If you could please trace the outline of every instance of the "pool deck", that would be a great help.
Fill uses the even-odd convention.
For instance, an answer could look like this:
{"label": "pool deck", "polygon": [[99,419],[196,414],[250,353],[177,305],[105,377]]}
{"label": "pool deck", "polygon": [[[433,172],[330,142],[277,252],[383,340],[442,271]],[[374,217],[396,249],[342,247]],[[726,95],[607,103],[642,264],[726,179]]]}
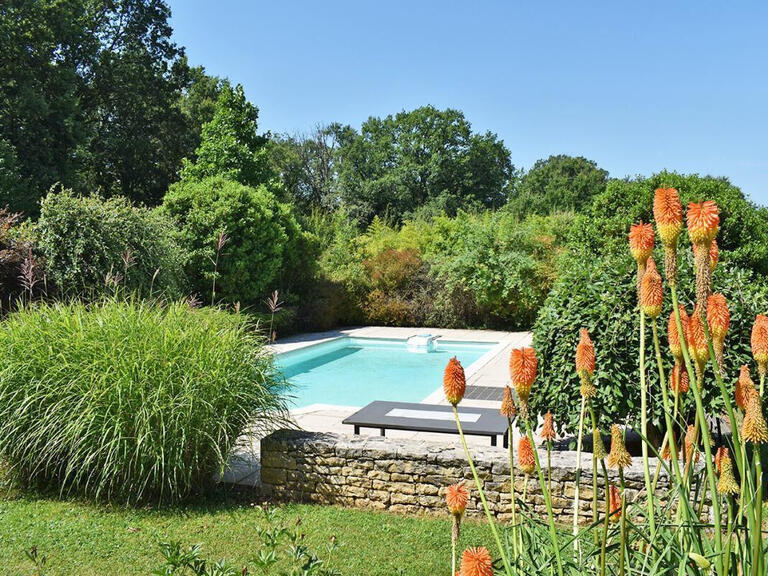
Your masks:
{"label": "pool deck", "polygon": [[[511,332],[484,330],[388,327],[360,327],[297,335],[279,340],[271,346],[274,352],[279,354],[346,336],[350,337],[404,339],[416,335],[424,334],[439,335],[441,339],[453,341],[494,342],[499,344],[467,368],[467,385],[488,387],[501,389],[509,383],[509,357],[511,349],[531,345],[533,335],[529,332]],[[329,432],[348,435],[353,435],[352,426],[343,425],[342,420],[357,411],[360,407],[315,404],[291,411],[290,416],[297,428],[315,432]],[[224,477],[224,481],[248,484],[258,484],[257,462],[259,438],[252,435],[240,455],[240,462],[234,462]],[[398,438],[419,439],[429,443],[457,445],[458,439],[456,435],[392,430],[387,430],[387,437]],[[489,408],[500,408],[500,401],[472,399],[464,398],[461,406]],[[422,403],[446,404],[441,386],[425,398]],[[489,439],[481,437],[467,437],[468,445],[488,447]],[[363,429],[361,435],[378,435],[380,431]],[[504,450],[500,444],[497,449]]]}

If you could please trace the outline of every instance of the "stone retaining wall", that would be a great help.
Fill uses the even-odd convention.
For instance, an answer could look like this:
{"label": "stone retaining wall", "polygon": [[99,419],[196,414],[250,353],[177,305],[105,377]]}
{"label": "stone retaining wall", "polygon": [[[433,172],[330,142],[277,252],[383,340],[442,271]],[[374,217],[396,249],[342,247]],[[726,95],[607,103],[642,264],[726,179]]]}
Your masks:
{"label": "stone retaining wall", "polygon": [[[472,490],[467,514],[482,515],[482,508],[462,449],[418,441],[362,436],[351,437],[332,434],[280,430],[261,440],[261,479],[265,494],[281,501],[316,502],[416,514],[445,514],[444,488],[463,479]],[[502,448],[471,448],[490,508],[499,519],[508,518],[510,513],[510,475],[507,451]],[[559,522],[572,522],[576,453],[571,451],[552,452],[552,505]],[[580,486],[580,515],[583,522],[591,522],[592,488],[591,454],[584,453]],[[632,467],[625,470],[628,500],[632,500],[645,484],[640,459],[636,457]],[[537,477],[528,478],[527,500],[537,513],[545,514],[546,510]],[[519,498],[522,493],[525,481],[516,467],[516,488]],[[601,486],[598,495],[602,511],[604,495]],[[541,462],[546,462],[546,452],[539,450]],[[617,483],[614,473],[610,471],[610,477]],[[600,470],[599,481],[602,487],[602,474]]]}

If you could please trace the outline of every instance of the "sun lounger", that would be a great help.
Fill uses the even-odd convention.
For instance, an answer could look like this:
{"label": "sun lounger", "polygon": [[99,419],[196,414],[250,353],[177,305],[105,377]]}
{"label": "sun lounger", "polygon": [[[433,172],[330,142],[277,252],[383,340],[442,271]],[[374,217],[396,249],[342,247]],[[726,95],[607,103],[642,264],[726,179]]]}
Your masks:
{"label": "sun lounger", "polygon": [[[343,420],[343,424],[353,425],[355,434],[359,434],[361,428],[378,428],[382,437],[387,429],[394,430],[459,434],[451,406],[426,404],[383,401],[375,401]],[[506,417],[502,416],[498,409],[459,407],[458,413],[464,435],[486,436],[490,437],[492,446],[497,446],[497,436],[503,436],[503,446],[508,448],[508,423]]]}

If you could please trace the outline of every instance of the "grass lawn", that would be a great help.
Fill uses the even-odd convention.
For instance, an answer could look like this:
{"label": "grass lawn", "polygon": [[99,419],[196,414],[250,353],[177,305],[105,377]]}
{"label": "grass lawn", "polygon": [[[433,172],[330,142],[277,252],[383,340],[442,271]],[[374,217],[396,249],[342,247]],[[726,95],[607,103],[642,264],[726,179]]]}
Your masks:
{"label": "grass lawn", "polygon": [[[245,496],[221,493],[211,497],[204,502],[164,510],[119,508],[40,496],[9,497],[0,501],[0,557],[5,574],[32,574],[32,565],[26,557],[25,550],[36,545],[40,554],[47,556],[48,575],[148,575],[163,564],[157,543],[178,540],[185,545],[199,543],[203,545],[203,556],[212,560],[226,559],[240,566],[251,562],[259,547],[258,526],[267,524],[263,514]],[[447,513],[445,518],[405,517],[392,514],[315,505],[288,505],[281,508],[280,517],[291,524],[299,517],[310,547],[319,555],[324,555],[329,538],[336,535],[340,544],[331,565],[345,575],[419,575],[450,572],[450,520]],[[491,537],[486,526],[479,522],[464,522],[461,547],[484,544],[491,548]]]}

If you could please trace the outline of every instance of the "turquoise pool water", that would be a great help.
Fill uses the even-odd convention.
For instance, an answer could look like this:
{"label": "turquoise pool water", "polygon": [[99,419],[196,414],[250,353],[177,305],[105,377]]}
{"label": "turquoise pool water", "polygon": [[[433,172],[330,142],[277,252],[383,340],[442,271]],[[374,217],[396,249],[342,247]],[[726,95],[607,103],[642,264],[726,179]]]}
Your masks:
{"label": "turquoise pool water", "polygon": [[298,408],[317,403],[350,406],[363,406],[374,400],[385,400],[409,402],[419,402],[441,386],[443,371],[448,360],[456,355],[465,369],[494,347],[497,343],[453,342],[437,342],[436,350],[427,353],[409,352],[406,340],[393,340],[344,337],[333,341],[278,355],[277,363],[285,377],[292,385],[291,393],[293,407]]}

